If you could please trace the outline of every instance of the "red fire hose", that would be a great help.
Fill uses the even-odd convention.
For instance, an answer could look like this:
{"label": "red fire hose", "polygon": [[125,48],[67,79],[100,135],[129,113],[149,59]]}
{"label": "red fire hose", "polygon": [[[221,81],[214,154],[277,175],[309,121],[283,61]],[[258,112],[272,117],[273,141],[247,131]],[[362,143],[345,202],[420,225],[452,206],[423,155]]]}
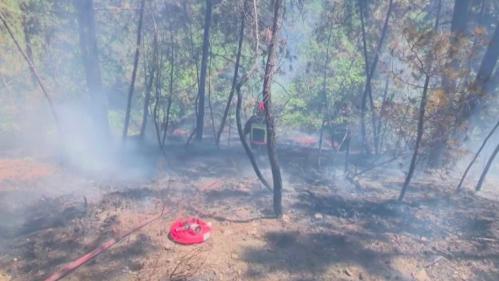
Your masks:
{"label": "red fire hose", "polygon": [[155,221],[161,218],[165,213],[165,205],[160,214],[148,220],[117,238],[112,239],[102,244],[97,248],[92,251],[69,263],[59,270],[55,272],[43,281],[56,281],[61,279],[77,269],[81,266],[87,263],[116,244],[118,243],[133,233],[141,229]]}
{"label": "red fire hose", "polygon": [[[159,215],[148,220],[119,237],[107,241],[92,251],[69,263],[59,270],[53,273],[43,281],[57,281],[68,275],[83,265],[90,261],[127,237],[155,221],[159,219],[165,215],[165,207],[164,205],[161,212]],[[177,227],[187,227],[185,223],[176,227],[174,236],[181,240],[174,240],[181,244],[182,240],[186,244],[201,243],[207,239],[211,230],[211,226],[198,219],[195,221],[189,221],[191,222],[188,226],[187,232],[181,233],[180,229],[177,230]],[[215,181],[208,185],[209,188],[214,185],[219,181]],[[194,231],[197,235],[188,234],[190,231]],[[198,239],[202,237],[202,241]],[[198,223],[198,226],[194,225]],[[203,234],[200,236],[197,234]]]}

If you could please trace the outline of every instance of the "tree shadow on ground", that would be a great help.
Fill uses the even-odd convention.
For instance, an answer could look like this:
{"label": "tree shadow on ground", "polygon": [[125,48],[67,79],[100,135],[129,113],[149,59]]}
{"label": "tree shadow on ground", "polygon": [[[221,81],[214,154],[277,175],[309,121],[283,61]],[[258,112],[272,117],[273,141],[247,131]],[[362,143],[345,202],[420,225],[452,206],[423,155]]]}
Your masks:
{"label": "tree shadow on ground", "polygon": [[438,234],[436,229],[431,225],[416,216],[414,211],[410,206],[393,201],[374,201],[345,199],[336,195],[317,195],[310,192],[300,194],[298,202],[292,207],[298,209],[311,216],[318,212],[330,216],[363,222],[363,227],[368,231],[379,234],[396,233],[405,233],[418,236],[425,236]]}
{"label": "tree shadow on ground", "polygon": [[[272,273],[281,273],[291,275],[293,279],[302,280],[325,274],[329,276],[337,273],[342,274],[342,272],[327,272],[333,264],[358,266],[375,276],[384,276],[397,274],[390,266],[388,261],[398,253],[378,252],[366,248],[361,237],[349,234],[321,233],[305,233],[284,231],[282,232],[269,232],[264,237],[267,246],[260,248],[247,248],[243,253],[242,259],[249,264],[247,276],[256,279],[261,278]],[[352,278],[359,278],[358,275]]]}
{"label": "tree shadow on ground", "polygon": [[251,195],[251,193],[247,191],[244,191],[232,189],[225,189],[221,190],[211,190],[206,192],[205,194],[207,202],[212,203],[218,201],[224,201],[233,198],[240,198],[238,199],[244,198],[248,199]]}

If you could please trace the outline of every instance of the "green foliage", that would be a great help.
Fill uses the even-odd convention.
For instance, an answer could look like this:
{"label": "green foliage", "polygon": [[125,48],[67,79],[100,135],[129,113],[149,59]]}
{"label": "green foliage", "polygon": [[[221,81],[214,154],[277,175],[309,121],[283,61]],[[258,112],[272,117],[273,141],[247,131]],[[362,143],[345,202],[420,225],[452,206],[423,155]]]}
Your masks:
{"label": "green foliage", "polygon": [[[356,127],[359,117],[360,100],[366,77],[363,53],[358,1],[294,0],[286,2],[285,17],[282,23],[278,68],[272,90],[273,105],[279,126],[312,131],[318,131],[324,121],[337,124],[346,123]],[[482,57],[491,35],[492,24],[479,25],[471,16],[470,28],[475,37],[469,36],[459,42],[458,59],[461,67],[452,73],[444,67],[448,62],[448,51],[454,47],[449,42],[448,24],[452,10],[452,1],[443,1],[439,31],[433,31],[436,1],[394,1],[394,13],[389,23],[388,36],[380,53],[378,66],[372,81],[373,109],[394,141],[393,145],[410,145],[414,130],[422,76],[426,70],[434,76],[427,110],[431,117],[426,126],[432,131],[437,123],[451,120],[439,116],[441,107],[458,108],[470,82],[476,74],[477,60]],[[146,87],[145,82],[150,68],[158,62],[160,71],[158,110],[160,119],[164,117],[168,98],[172,97],[171,124],[190,128],[196,115],[195,108],[203,30],[205,1],[152,0],[146,2],[144,30],[132,109],[131,132],[137,132],[141,122]],[[7,19],[23,48],[31,48],[33,61],[56,104],[83,103],[89,98],[79,41],[79,32],[73,0],[2,0],[0,10]],[[139,0],[94,0],[98,54],[104,89],[108,103],[108,116],[113,134],[119,135],[122,127],[135,50]],[[214,122],[218,126],[230,91],[237,47],[243,1],[221,0],[215,3],[210,39],[210,54],[208,83]],[[42,97],[32,80],[29,70],[4,30],[0,26],[0,84],[2,96],[0,112],[0,130],[5,132],[19,130],[17,125],[23,114],[21,108],[39,101]],[[258,61],[257,70],[243,88],[243,117],[249,117],[253,112],[257,101],[261,100],[263,73],[272,15],[272,1],[258,1],[258,28],[255,32],[253,9],[246,8],[245,34],[241,62],[241,75],[247,73],[254,61]],[[386,13],[388,0],[367,1],[365,20],[368,61],[372,63]],[[450,96],[438,86],[440,77],[450,77],[458,82],[458,94]],[[159,42],[159,62],[153,61],[153,43],[156,34]],[[491,7],[491,11],[485,11],[484,19],[496,19],[497,11]],[[384,101],[384,86],[387,79],[391,82]],[[256,33],[260,41],[259,53],[255,54]],[[151,113],[154,107],[156,89],[153,89],[153,105],[148,106]],[[170,70],[174,67],[173,80],[170,92]],[[207,125],[212,125],[207,103]],[[173,66],[170,57],[172,48],[174,52]]]}

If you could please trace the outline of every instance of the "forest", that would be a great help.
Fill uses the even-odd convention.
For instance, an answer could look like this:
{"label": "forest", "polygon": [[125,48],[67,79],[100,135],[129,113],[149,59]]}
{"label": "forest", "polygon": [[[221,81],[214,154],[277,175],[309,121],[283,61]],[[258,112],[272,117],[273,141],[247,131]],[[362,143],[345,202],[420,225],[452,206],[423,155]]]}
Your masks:
{"label": "forest", "polygon": [[499,280],[499,0],[27,0],[0,0],[0,281],[29,280],[157,280],[166,281],[265,280],[415,280]]}

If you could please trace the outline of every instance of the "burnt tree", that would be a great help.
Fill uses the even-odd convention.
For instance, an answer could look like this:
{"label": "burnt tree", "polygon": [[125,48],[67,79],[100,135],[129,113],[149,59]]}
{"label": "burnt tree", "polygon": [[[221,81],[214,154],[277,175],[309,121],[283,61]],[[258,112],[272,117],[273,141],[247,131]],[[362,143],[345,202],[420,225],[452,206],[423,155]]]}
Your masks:
{"label": "burnt tree", "polygon": [[[149,116],[149,107],[151,98],[151,94],[153,86],[153,82],[156,76],[158,76],[158,70],[159,66],[157,57],[158,55],[158,50],[159,46],[158,39],[158,32],[156,30],[153,37],[153,50],[151,62],[149,66],[149,75],[145,77],[145,85],[146,83],[143,110],[142,123],[141,127],[140,134],[141,139],[143,139],[145,135],[147,125]],[[145,73],[147,73],[147,69],[145,69]],[[159,80],[158,78],[155,79]]]}
{"label": "burnt tree", "polygon": [[206,0],[205,19],[204,25],[203,44],[202,53],[200,74],[199,81],[197,109],[196,132],[196,140],[201,141],[203,136],[205,104],[205,94],[208,59],[210,46],[210,29],[212,18],[212,11],[213,5],[212,0]]}
{"label": "burnt tree", "polygon": [[493,72],[497,64],[499,57],[499,21],[498,21],[494,32],[482,60],[475,79],[471,87],[471,95],[468,102],[464,108],[460,121],[462,122],[468,119],[478,109],[480,101],[483,98],[492,91],[496,81],[492,77]]}
{"label": "burnt tree", "polygon": [[272,173],[273,183],[273,206],[275,215],[279,218],[282,214],[282,179],[275,145],[276,139],[274,120],[272,113],[272,107],[271,88],[273,76],[275,70],[277,53],[279,40],[278,36],[280,18],[282,13],[281,12],[282,0],[276,0],[274,3],[274,11],[272,27],[272,35],[268,49],[268,55],[265,68],[263,87],[263,99],[265,106],[265,115],[267,131],[267,150]]}
{"label": "burnt tree", "polygon": [[[424,131],[424,127],[425,113],[428,95],[428,91],[430,80],[431,80],[432,62],[433,59],[429,53],[426,56],[425,62],[428,66],[427,70],[420,59],[417,60],[421,63],[421,68],[425,75],[425,80],[423,88],[423,91],[420,103],[418,120],[416,141],[408,172],[401,190],[398,200],[402,201],[405,195],[410,183],[415,170],[420,146]],[[435,24],[433,28],[434,32],[438,30],[442,0],[438,0],[438,7],[437,7]]]}
{"label": "burnt tree", "polygon": [[132,101],[135,85],[136,78],[139,59],[140,53],[140,48],[142,35],[143,17],[145,4],[145,0],[142,0],[140,6],[139,15],[139,19],[137,33],[136,46],[131,81],[128,94],[127,105],[126,109],[125,120],[122,137],[123,140],[126,140],[128,134],[128,130],[129,126]]}
{"label": "burnt tree", "polygon": [[469,171],[481,152],[486,145],[489,140],[499,126],[499,121],[498,121],[486,137],[483,141],[480,147],[466,168],[463,174],[457,187],[457,191],[460,191],[463,183]]}
{"label": "burnt tree", "polygon": [[370,65],[368,60],[366,43],[365,24],[364,22],[365,14],[364,8],[365,0],[359,0],[359,4],[363,42],[363,49],[365,64],[366,79],[362,95],[361,106],[361,135],[363,148],[365,152],[370,152],[367,144],[366,131],[365,118],[367,103],[367,99],[369,96],[372,116],[373,138],[374,146],[377,153],[378,141],[376,130],[376,120],[374,104],[372,94],[372,88],[371,84],[379,59],[379,58],[388,29],[389,20],[393,9],[393,0],[390,0],[388,4],[388,10],[385,17],[379,40],[377,44],[372,63]]}
{"label": "burnt tree", "polygon": [[216,145],[219,146],[220,142],[220,138],[223,131],[233,98],[237,84],[237,80],[239,71],[240,63],[242,48],[244,37],[245,15],[243,10],[241,17],[241,25],[239,31],[238,50],[237,48],[236,60],[234,69],[234,73],[232,81],[231,88],[227,102],[221,122],[220,126],[217,132],[216,139]]}
{"label": "burnt tree", "polygon": [[475,189],[476,191],[480,191],[483,184],[490,168],[491,168],[493,162],[495,158],[499,152],[499,143],[495,148],[493,152],[489,158],[485,167],[482,173]]}
{"label": "burnt tree", "polygon": [[[26,54],[30,61],[34,64],[33,54],[32,47],[32,39],[34,26],[37,24],[29,14],[31,7],[30,3],[21,3],[20,8],[23,13],[22,18],[22,26],[25,44],[25,49]],[[35,75],[31,71],[31,79],[34,86],[38,85],[37,84]]]}

